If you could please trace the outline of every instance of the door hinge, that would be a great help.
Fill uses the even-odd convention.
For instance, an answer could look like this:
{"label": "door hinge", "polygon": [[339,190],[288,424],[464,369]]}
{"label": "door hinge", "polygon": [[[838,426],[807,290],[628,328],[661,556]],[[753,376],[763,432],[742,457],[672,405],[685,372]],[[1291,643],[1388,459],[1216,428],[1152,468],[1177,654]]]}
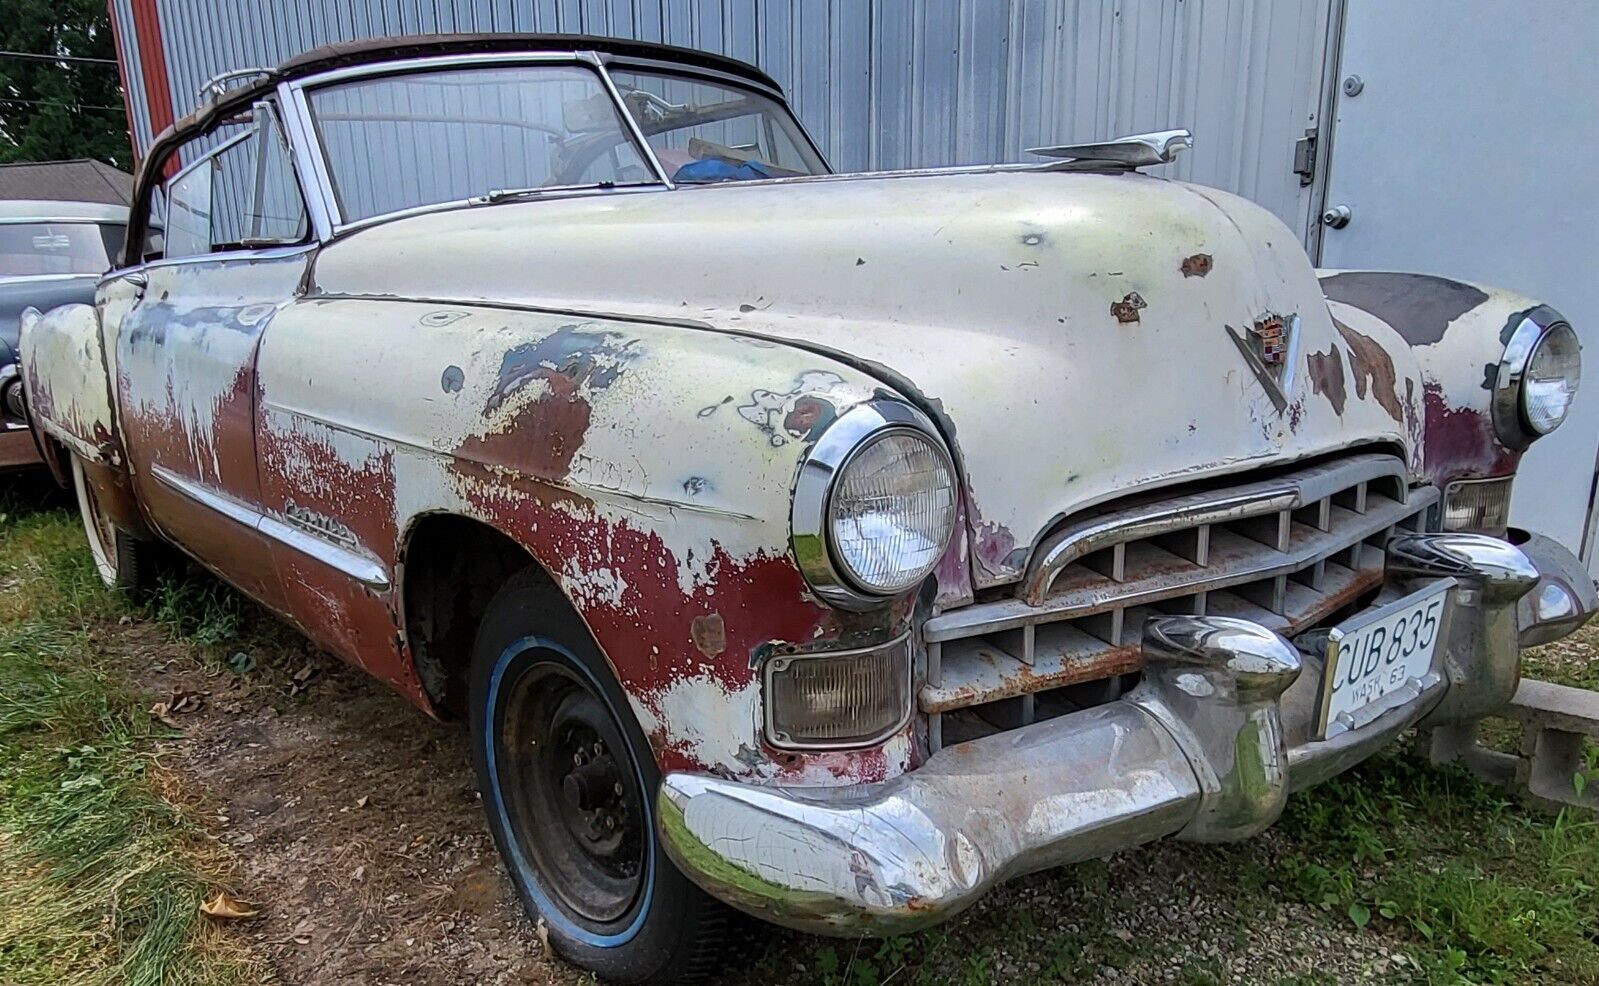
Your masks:
{"label": "door hinge", "polygon": [[1301,186],[1307,186],[1313,183],[1315,170],[1317,143],[1317,132],[1315,128],[1310,128],[1305,131],[1305,135],[1295,143],[1293,163],[1293,170],[1299,177]]}

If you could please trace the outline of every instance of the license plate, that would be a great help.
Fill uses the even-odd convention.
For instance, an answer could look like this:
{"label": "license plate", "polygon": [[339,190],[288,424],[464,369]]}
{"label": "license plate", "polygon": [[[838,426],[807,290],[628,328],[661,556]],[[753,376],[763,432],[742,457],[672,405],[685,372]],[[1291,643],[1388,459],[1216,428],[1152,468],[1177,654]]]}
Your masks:
{"label": "license plate", "polygon": [[1325,673],[1318,736],[1325,738],[1333,724],[1351,727],[1358,712],[1370,706],[1382,706],[1384,698],[1427,676],[1432,669],[1434,656],[1441,634],[1450,581],[1432,586],[1333,628],[1328,635]]}

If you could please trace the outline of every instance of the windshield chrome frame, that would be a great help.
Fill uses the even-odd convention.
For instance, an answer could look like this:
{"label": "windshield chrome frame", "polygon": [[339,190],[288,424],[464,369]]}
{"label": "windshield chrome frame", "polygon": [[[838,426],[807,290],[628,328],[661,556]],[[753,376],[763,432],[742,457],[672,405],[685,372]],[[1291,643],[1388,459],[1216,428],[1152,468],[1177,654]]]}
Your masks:
{"label": "windshield chrome frame", "polygon": [[305,197],[319,239],[327,240],[352,230],[406,216],[483,205],[487,188],[475,196],[426,204],[346,221],[337,201],[328,160],[320,141],[308,95],[312,90],[351,80],[413,74],[428,71],[517,64],[558,64],[587,66],[594,71],[623,123],[623,130],[655,177],[654,181],[607,185],[592,183],[548,187],[543,190],[557,195],[668,190],[675,187],[623,102],[605,67],[605,60],[595,52],[574,50],[569,52],[498,52],[409,58],[333,70],[278,85],[281,100],[293,122],[285,121],[285,133],[289,136],[298,171],[307,185]]}
{"label": "windshield chrome frame", "polygon": [[[792,107],[781,89],[761,83],[756,80],[711,68],[631,55],[606,55],[601,58],[607,69],[612,66],[622,69],[699,78],[734,88],[747,90],[771,99],[784,110],[824,170],[818,175],[799,175],[788,178],[766,180],[792,180],[796,178],[814,178],[835,173],[826,155]],[[622,102],[619,92],[616,99]]]}

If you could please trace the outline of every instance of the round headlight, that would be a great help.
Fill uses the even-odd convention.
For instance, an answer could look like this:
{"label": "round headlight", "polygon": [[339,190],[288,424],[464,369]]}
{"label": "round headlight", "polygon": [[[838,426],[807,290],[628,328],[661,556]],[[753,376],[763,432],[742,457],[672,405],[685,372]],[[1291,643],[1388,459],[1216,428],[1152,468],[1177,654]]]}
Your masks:
{"label": "round headlight", "polygon": [[1538,435],[1549,434],[1564,421],[1579,385],[1581,376],[1580,346],[1576,334],[1567,323],[1561,322],[1550,327],[1537,342],[1528,361],[1522,386],[1521,410],[1524,421],[1529,430]]}
{"label": "round headlight", "polygon": [[793,493],[791,529],[793,553],[810,588],[822,600],[841,609],[867,610],[915,587],[931,573],[953,536],[959,494],[954,467],[931,422],[917,409],[896,399],[879,398],[850,407],[827,427],[801,462]]}
{"label": "round headlight", "polygon": [[1493,391],[1492,414],[1496,434],[1503,445],[1513,449],[1524,449],[1536,439],[1553,431],[1565,420],[1581,380],[1580,342],[1574,331],[1560,314],[1547,306],[1537,306],[1525,314],[1506,342]]}
{"label": "round headlight", "polygon": [[851,582],[864,591],[889,596],[914,586],[930,573],[946,547],[953,528],[956,498],[953,472],[943,450],[925,435],[912,429],[892,429],[870,436],[851,456],[836,479],[827,513],[832,552]]}

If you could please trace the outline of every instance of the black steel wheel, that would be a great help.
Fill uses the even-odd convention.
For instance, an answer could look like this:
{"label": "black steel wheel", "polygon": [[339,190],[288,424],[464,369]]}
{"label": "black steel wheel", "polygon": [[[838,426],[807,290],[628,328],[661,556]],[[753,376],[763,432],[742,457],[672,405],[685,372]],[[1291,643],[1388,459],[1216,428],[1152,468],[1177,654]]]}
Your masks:
{"label": "black steel wheel", "polygon": [[688,881],[659,848],[654,827],[654,802],[660,779],[652,754],[622,691],[582,622],[570,610],[551,607],[553,585],[536,566],[512,578],[491,603],[478,633],[473,659],[470,712],[474,759],[490,827],[530,916],[542,923],[549,943],[564,957],[612,982],[657,983],[705,981],[717,972],[730,939],[731,913]]}

